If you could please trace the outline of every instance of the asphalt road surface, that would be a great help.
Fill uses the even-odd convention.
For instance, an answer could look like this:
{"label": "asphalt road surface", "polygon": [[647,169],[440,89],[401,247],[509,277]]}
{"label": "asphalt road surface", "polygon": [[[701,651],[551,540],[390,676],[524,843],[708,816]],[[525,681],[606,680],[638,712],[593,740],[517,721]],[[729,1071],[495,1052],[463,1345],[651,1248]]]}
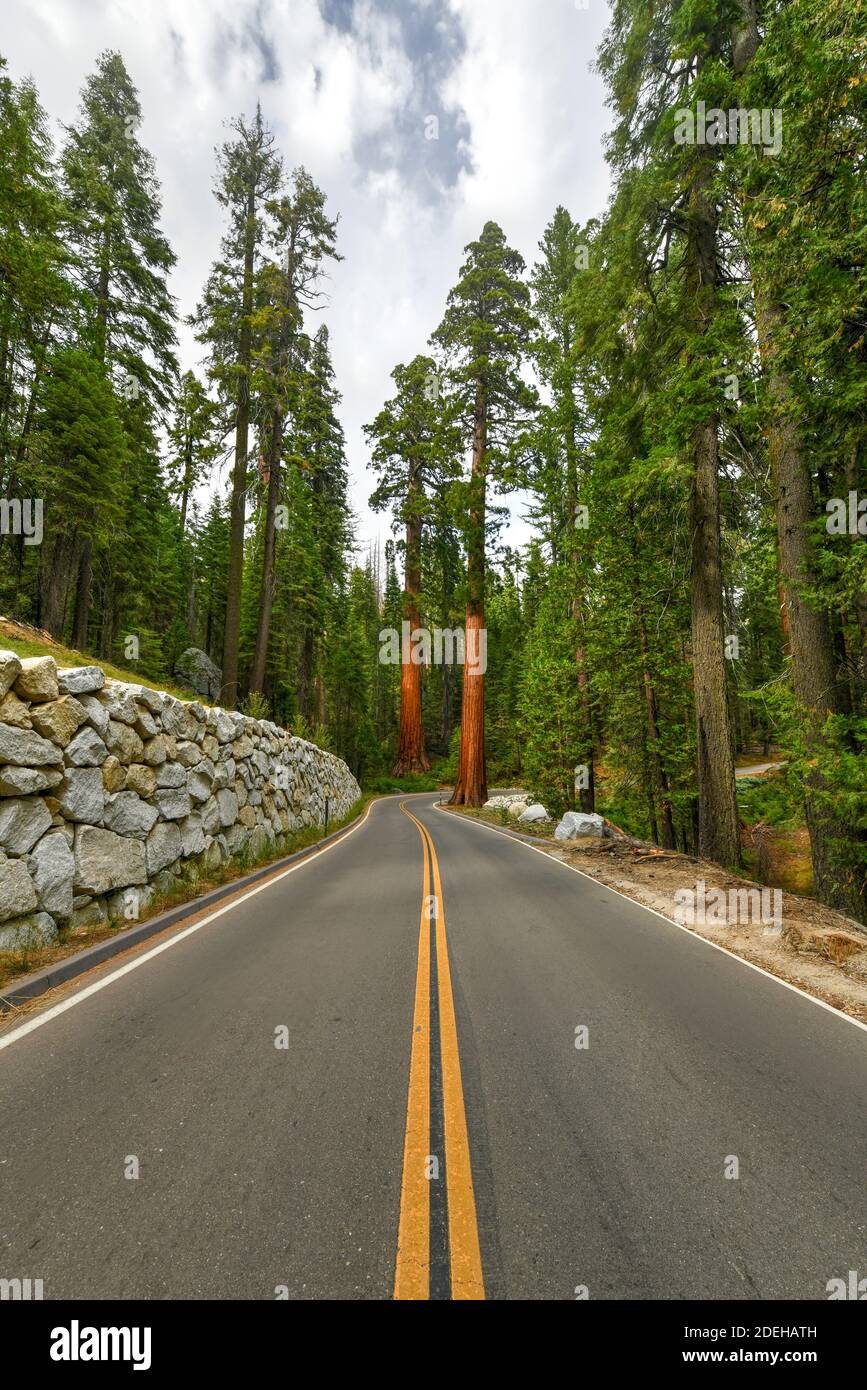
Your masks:
{"label": "asphalt road surface", "polygon": [[827,1299],[827,1281],[867,1267],[867,1031],[515,839],[439,811],[430,795],[374,802],[365,821],[334,845],[184,934],[183,926],[52,995],[44,1007],[0,1028],[0,1278],[42,1278],[45,1298],[538,1299]]}

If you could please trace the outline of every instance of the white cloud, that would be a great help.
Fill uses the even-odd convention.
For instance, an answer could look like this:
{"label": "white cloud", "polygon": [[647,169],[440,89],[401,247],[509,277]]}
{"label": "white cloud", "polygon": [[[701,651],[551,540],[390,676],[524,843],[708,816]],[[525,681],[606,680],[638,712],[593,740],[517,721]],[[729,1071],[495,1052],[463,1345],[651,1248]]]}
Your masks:
{"label": "white cloud", "polygon": [[[3,51],[15,78],[31,72],[50,116],[72,121],[81,86],[101,49],[118,47],[140,92],[144,118],[139,137],[154,155],[163,191],[165,229],[179,260],[171,285],[184,315],[193,309],[222,234],[222,213],[212,196],[213,149],[224,137],[223,121],[261,103],[289,167],[303,163],[328,194],[330,210],[340,213],[339,248],[346,259],[332,271],[328,321],[350,457],[353,499],[363,541],[387,534],[387,520],[370,514],[365,501],[372,488],[362,430],[391,391],[390,369],[425,348],[461,262],[463,247],[492,217],[531,264],[544,226],[560,202],[581,220],[602,211],[608,190],[600,139],[608,121],[600,81],[587,71],[607,17],[600,0],[581,12],[568,0],[448,0],[464,29],[465,47],[440,93],[442,112],[465,111],[470,168],[449,188],[438,164],[424,177],[430,151],[419,116],[416,151],[413,140],[425,58],[406,51],[395,0],[358,0],[349,32],[325,21],[316,0],[109,0],[6,0]],[[188,329],[180,330],[184,365],[194,365],[201,354]],[[520,540],[527,529],[518,524],[511,539]],[[276,81],[263,79],[276,66]]]}

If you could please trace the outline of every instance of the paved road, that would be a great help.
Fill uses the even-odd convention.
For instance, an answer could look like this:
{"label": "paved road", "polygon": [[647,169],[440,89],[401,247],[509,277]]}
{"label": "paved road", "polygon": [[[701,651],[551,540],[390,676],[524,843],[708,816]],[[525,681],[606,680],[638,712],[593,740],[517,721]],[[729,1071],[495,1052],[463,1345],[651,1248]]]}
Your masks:
{"label": "paved road", "polygon": [[375,803],[366,821],[337,845],[249,898],[116,979],[117,961],[98,977],[111,983],[23,1036],[0,1029],[0,1277],[43,1278],[46,1297],[253,1298],[387,1298],[401,1296],[572,1299],[584,1287],[592,1298],[825,1298],[828,1279],[867,1268],[867,1032],[525,845],[435,809],[430,795],[408,799],[406,815],[395,798]]}

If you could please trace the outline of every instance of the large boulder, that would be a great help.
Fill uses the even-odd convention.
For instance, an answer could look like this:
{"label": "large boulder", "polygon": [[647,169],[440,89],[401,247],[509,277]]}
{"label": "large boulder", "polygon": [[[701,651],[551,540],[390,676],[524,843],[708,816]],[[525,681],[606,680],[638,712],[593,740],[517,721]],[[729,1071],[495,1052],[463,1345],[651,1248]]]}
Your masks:
{"label": "large boulder", "polygon": [[105,682],[104,672],[98,666],[85,666],[59,670],[57,674],[58,683],[62,691],[73,695],[90,694],[101,689]]}
{"label": "large boulder", "polygon": [[168,821],[186,818],[190,814],[191,808],[190,799],[185,788],[158,788],[152,797],[162,819]]}
{"label": "large boulder", "polygon": [[110,752],[116,756],[122,764],[129,764],[144,761],[144,744],[138,735],[128,723],[115,720],[112,716],[109,722],[108,732],[105,737],[105,741]]}
{"label": "large boulder", "polygon": [[76,825],[74,850],[75,862],[74,888],[79,892],[100,895],[133,884],[144,884],[147,878],[144,843],[92,825]]}
{"label": "large boulder", "polygon": [[50,656],[24,658],[21,662],[21,669],[14,683],[16,693],[21,699],[33,702],[45,702],[57,699],[60,693],[57,676],[57,667],[54,658]]}
{"label": "large boulder", "polygon": [[202,852],[205,848],[205,837],[203,829],[201,816],[196,812],[194,812],[180,823],[180,831],[182,839],[182,847],[184,856],[194,855]]}
{"label": "large boulder", "polygon": [[105,800],[105,793],[101,768],[67,768],[64,782],[58,791],[57,796],[61,812],[67,820],[98,825],[102,823]]}
{"label": "large boulder", "polygon": [[63,753],[54,743],[42,737],[34,731],[0,724],[0,763],[7,763],[25,767],[34,767],[60,764],[63,760]]}
{"label": "large boulder", "polygon": [[94,695],[83,695],[79,698],[79,702],[86,712],[88,722],[103,739],[107,735],[109,724],[109,715],[108,711],[101,701]]}
{"label": "large boulder", "polygon": [[151,798],[156,787],[156,774],[153,768],[143,763],[130,765],[126,774],[125,789],[135,791],[140,797]]}
{"label": "large boulder", "polygon": [[146,846],[148,878],[152,878],[161,870],[181,858],[183,851],[181,832],[176,823],[167,821],[155,824],[147,839]]}
{"label": "large boulder", "polygon": [[64,833],[60,830],[43,836],[31,854],[29,862],[39,900],[39,906],[55,918],[63,920],[71,918],[73,910],[73,888],[74,858]]}
{"label": "large boulder", "polygon": [[62,747],[66,747],[79,728],[87,720],[87,712],[74,696],[62,695],[58,699],[34,705],[31,710],[31,722],[39,734]]}
{"label": "large boulder", "polygon": [[27,854],[36,842],[51,825],[52,819],[43,799],[37,796],[18,799],[7,799],[0,802],[0,845],[6,853],[21,856]]}
{"label": "large boulder", "polygon": [[32,879],[24,863],[20,860],[7,859],[5,855],[0,852],[0,923],[20,917],[36,908],[38,903],[36,890]]}
{"label": "large boulder", "polygon": [[87,725],[79,731],[66,747],[65,756],[67,763],[77,767],[86,767],[101,766],[107,758],[107,747],[95,729]]}
{"label": "large boulder", "polygon": [[602,836],[606,834],[606,826],[602,817],[594,813],[585,813],[567,810],[554,831],[555,838],[559,840],[572,840],[581,838]]}
{"label": "large boulder", "polygon": [[10,766],[0,767],[0,796],[28,796],[53,789],[62,781],[63,773],[59,768],[29,768]]}
{"label": "large boulder", "polygon": [[11,689],[0,701],[0,723],[23,729],[32,729],[32,721],[30,717],[30,706],[20,700]]}
{"label": "large boulder", "polygon": [[518,818],[518,824],[539,824],[549,821],[550,817],[545,807],[539,803],[535,803],[526,807]]}
{"label": "large boulder", "polygon": [[7,922],[0,931],[0,951],[12,951],[26,949],[32,950],[53,943],[58,935],[57,927],[52,917],[47,912],[37,912],[20,920]]}
{"label": "large boulder", "polygon": [[181,654],[175,665],[175,673],[181,682],[209,700],[218,699],[222,684],[222,672],[203,650],[191,646]]}
{"label": "large boulder", "polygon": [[497,794],[489,798],[484,804],[484,809],[509,809],[513,804],[526,806],[530,802],[529,794],[522,792],[510,792],[506,794]]}
{"label": "large boulder", "polygon": [[13,652],[6,650],[0,650],[0,696],[5,696],[20,674],[22,667],[19,657]]}
{"label": "large boulder", "polygon": [[157,810],[132,790],[125,790],[108,798],[104,815],[104,825],[119,834],[142,839],[146,837],[158,818]]}

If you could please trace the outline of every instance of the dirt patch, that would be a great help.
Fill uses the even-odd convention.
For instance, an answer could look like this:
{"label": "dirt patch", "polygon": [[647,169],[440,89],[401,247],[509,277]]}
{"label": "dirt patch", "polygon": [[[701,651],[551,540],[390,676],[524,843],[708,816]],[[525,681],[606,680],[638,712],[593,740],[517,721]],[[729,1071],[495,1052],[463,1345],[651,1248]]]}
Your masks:
{"label": "dirt patch", "polygon": [[[735,925],[685,924],[689,930],[721,945],[856,1018],[867,1022],[867,933],[858,923],[811,899],[781,890],[781,933],[754,921]],[[716,865],[680,854],[657,855],[624,842],[603,842],[595,846],[580,847],[545,844],[544,849],[592,877],[673,920],[677,920],[677,902],[674,895],[679,889],[693,889],[701,879],[708,895],[716,888],[726,893],[759,888],[754,881],[729,874]]]}

